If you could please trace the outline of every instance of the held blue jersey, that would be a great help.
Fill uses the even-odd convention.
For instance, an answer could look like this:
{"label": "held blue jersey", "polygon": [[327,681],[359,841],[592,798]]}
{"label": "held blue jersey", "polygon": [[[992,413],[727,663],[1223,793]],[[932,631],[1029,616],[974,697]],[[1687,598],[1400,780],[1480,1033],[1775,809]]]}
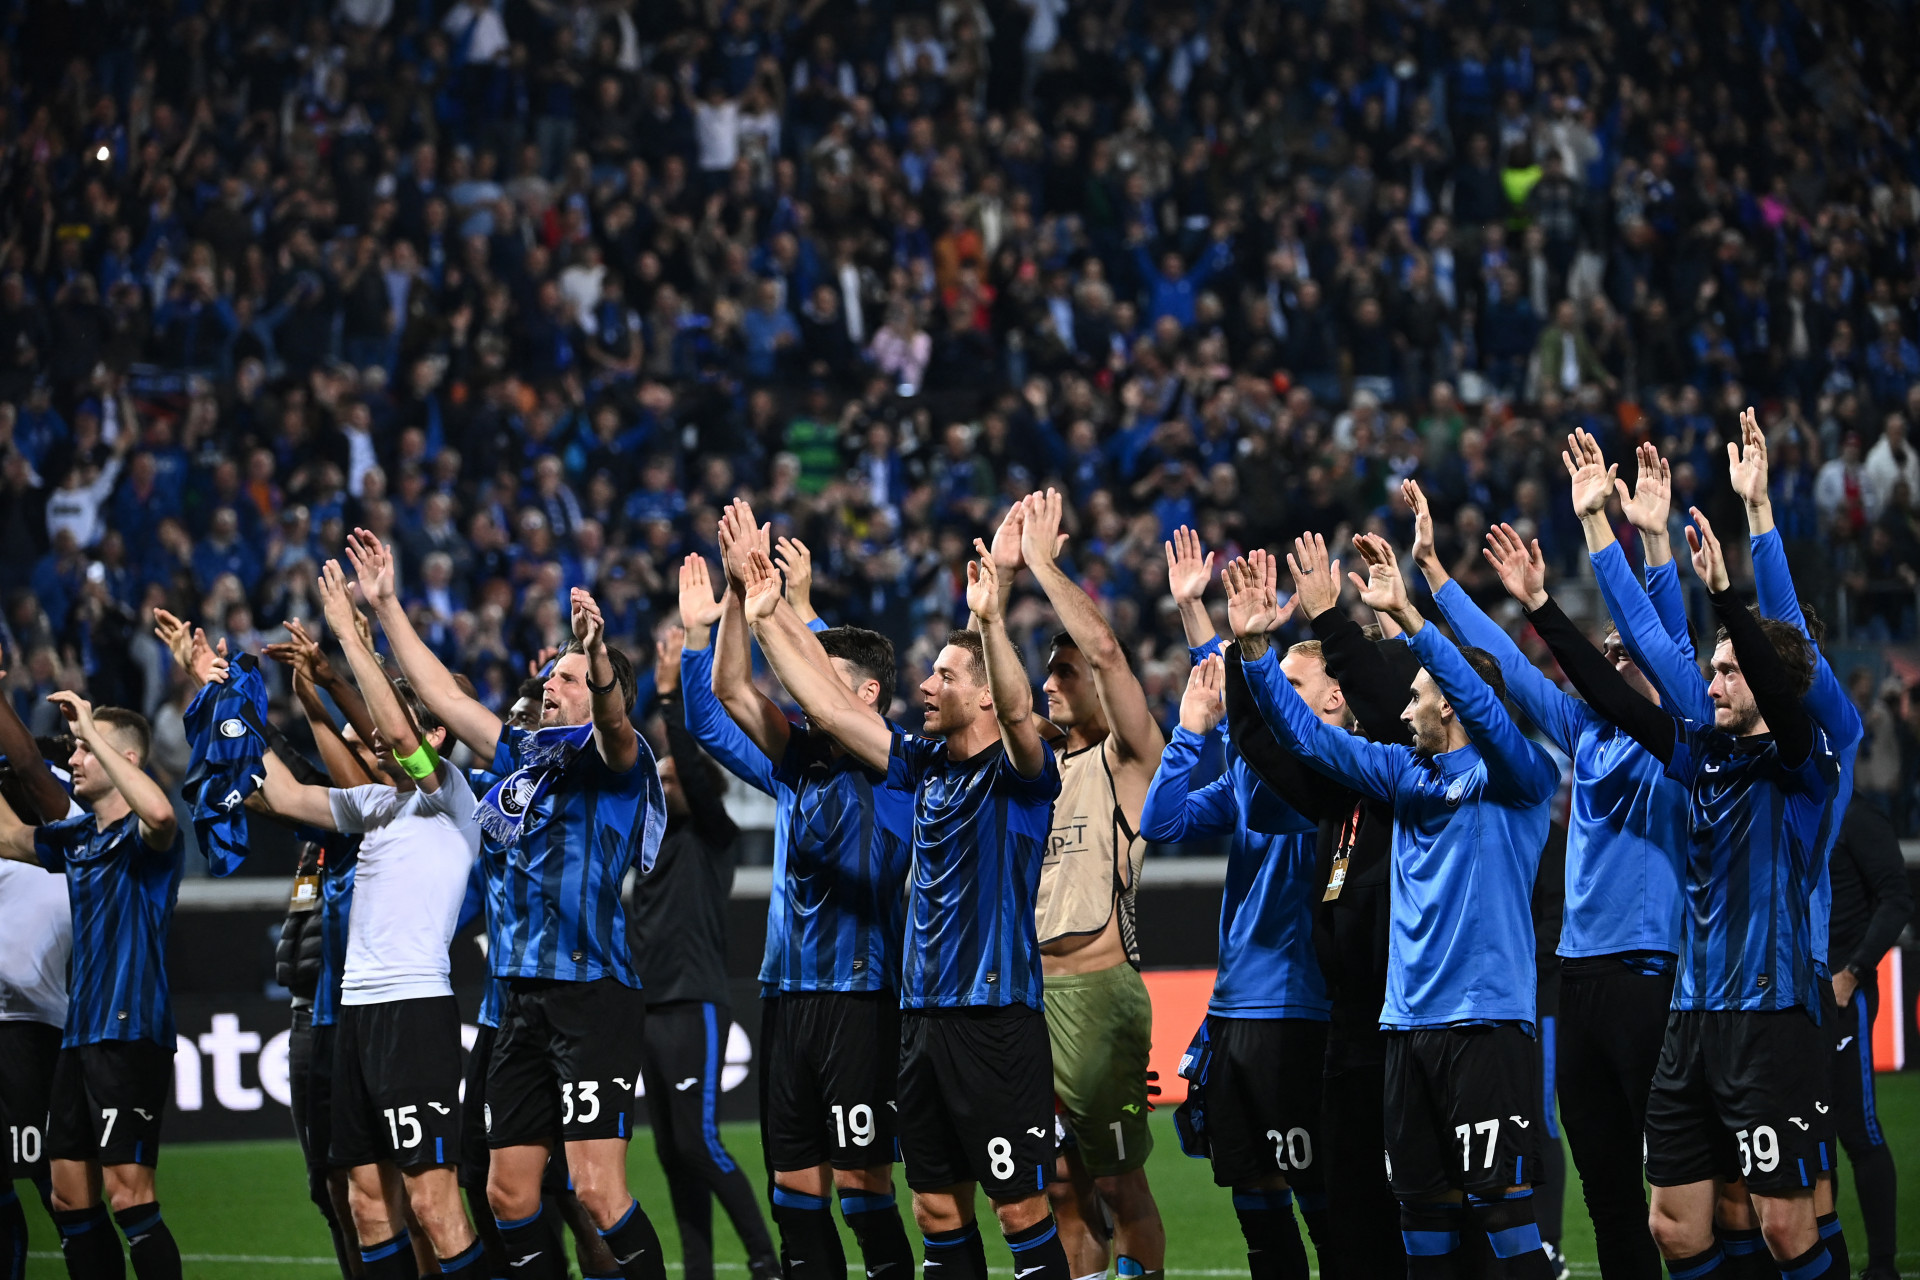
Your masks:
{"label": "held blue jersey", "polygon": [[66,875],[73,918],[73,945],[69,983],[69,1009],[62,1046],[68,1048],[105,1041],[150,1040],[171,1050],[176,1041],[166,965],[167,938],[182,872],[184,840],[179,832],[165,850],[150,848],[140,834],[138,817],[131,814],[102,829],[90,813],[34,829],[36,859],[49,871]]}
{"label": "held blue jersey", "polygon": [[[507,847],[499,912],[490,912],[490,970],[495,977],[590,982],[607,976],[637,990],[642,985],[630,955],[620,889],[628,868],[650,857],[664,823],[664,813],[656,810],[659,787],[655,762],[644,737],[639,738],[636,763],[622,773],[606,765],[590,738],[526,810],[518,837]],[[508,727],[502,733],[516,769],[521,768],[532,731]]]}
{"label": "held blue jersey", "polygon": [[759,976],[763,986],[784,991],[866,991],[898,990],[906,883],[911,856],[913,796],[885,784],[852,755],[835,752],[829,736],[796,726],[773,776],[786,793],[789,814],[784,845],[776,846],[765,954]]}
{"label": "held blue jersey", "polygon": [[1572,958],[1636,951],[1678,952],[1683,924],[1687,791],[1667,775],[1660,761],[1613,724],[1545,678],[1499,625],[1490,620],[1451,579],[1433,597],[1460,643],[1490,651],[1499,663],[1511,699],[1573,762],[1572,806],[1569,819],[1563,926],[1557,954]]}
{"label": "held blue jersey", "polygon": [[1042,1008],[1043,984],[1034,912],[1040,874],[1060,780],[1053,750],[1042,743],[1043,766],[1033,779],[1021,777],[998,740],[965,761],[949,761],[945,742],[894,730],[886,786],[914,796],[913,863],[909,879],[901,995],[902,1008],[1027,1005]]}
{"label": "held blue jersey", "polygon": [[1391,1031],[1473,1022],[1514,1021],[1532,1026],[1536,1008],[1535,957],[1530,898],[1547,832],[1559,772],[1544,749],[1524,738],[1484,680],[1431,624],[1409,637],[1410,646],[1454,709],[1471,740],[1470,745],[1426,760],[1400,745],[1371,743],[1320,722],[1287,682],[1274,651],[1243,667],[1256,702],[1282,745],[1303,755],[1315,768],[1394,807],[1392,918],[1387,994],[1380,1025]]}
{"label": "held blue jersey", "polygon": [[1813,752],[1797,769],[1785,767],[1770,736],[1738,737],[1676,716],[1674,753],[1667,772],[1687,786],[1691,795],[1686,888],[1689,917],[1673,999],[1675,1010],[1775,1011],[1800,1007],[1819,1020],[1821,975],[1814,962],[1811,905],[1829,843],[1830,801],[1838,775],[1837,754],[1817,729]]}
{"label": "held blue jersey", "polygon": [[1227,774],[1195,792],[1188,787],[1205,738],[1183,727],[1176,727],[1149,787],[1141,818],[1141,833],[1150,840],[1166,842],[1229,836],[1230,848],[1220,915],[1217,976],[1208,1006],[1209,1014],[1239,1018],[1298,1018],[1327,1021],[1332,1007],[1314,948],[1312,911],[1319,892],[1316,855],[1317,825],[1298,814],[1258,781],[1238,756],[1230,761]]}

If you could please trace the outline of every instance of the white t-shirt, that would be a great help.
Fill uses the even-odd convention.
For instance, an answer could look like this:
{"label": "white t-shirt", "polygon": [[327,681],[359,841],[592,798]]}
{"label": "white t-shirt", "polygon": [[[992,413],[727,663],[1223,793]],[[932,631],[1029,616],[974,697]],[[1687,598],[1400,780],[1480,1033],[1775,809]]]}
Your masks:
{"label": "white t-shirt", "polygon": [[431,795],[378,784],[330,791],[331,807],[336,826],[342,833],[365,833],[358,859],[341,998],[342,1005],[361,1005],[451,995],[449,948],[480,843],[475,796],[461,771],[443,765],[439,789]]}
{"label": "white t-shirt", "polygon": [[[0,859],[0,1022],[36,1022],[63,1028],[68,1008],[67,980],[72,940],[72,920],[66,875],[50,873],[39,866]],[[85,812],[70,800],[67,817],[75,817]]]}

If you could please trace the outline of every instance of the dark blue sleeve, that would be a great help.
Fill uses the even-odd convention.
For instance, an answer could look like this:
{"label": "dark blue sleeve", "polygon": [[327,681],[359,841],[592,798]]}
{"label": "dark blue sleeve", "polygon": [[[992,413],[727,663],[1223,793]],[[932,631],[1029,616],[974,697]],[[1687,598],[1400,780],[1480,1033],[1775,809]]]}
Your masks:
{"label": "dark blue sleeve", "polygon": [[1697,665],[1676,646],[1625,559],[1622,549],[1615,543],[1590,557],[1601,592],[1625,647],[1672,712],[1700,724],[1713,723],[1713,707]]}
{"label": "dark blue sleeve", "polygon": [[1444,619],[1462,644],[1492,653],[1500,667],[1509,695],[1545,734],[1570,755],[1589,713],[1585,707],[1546,678],[1516,645],[1506,631],[1485,614],[1453,579],[1449,579],[1433,597]]}
{"label": "dark blue sleeve", "polygon": [[[1751,537],[1750,544],[1759,604],[1763,616],[1789,622],[1812,640],[1793,584],[1782,541],[1776,529]],[[1815,667],[1812,685],[1802,700],[1814,722],[1827,734],[1836,750],[1844,751],[1864,738],[1864,722],[1817,644],[1814,648]]]}
{"label": "dark blue sleeve", "polygon": [[680,679],[686,726],[699,745],[732,774],[764,793],[772,795],[776,786],[773,763],[733,720],[712,690],[713,650],[709,648],[700,650],[683,649],[680,664]]}
{"label": "dark blue sleeve", "polygon": [[1151,781],[1141,813],[1140,830],[1146,840],[1175,844],[1184,840],[1231,835],[1237,830],[1240,818],[1238,802],[1231,788],[1231,775],[1222,777],[1196,792],[1188,786],[1204,740],[1203,736],[1177,726]]}
{"label": "dark blue sleeve", "polygon": [[1493,690],[1452,643],[1430,624],[1408,637],[1409,644],[1455,712],[1488,769],[1489,784],[1510,799],[1524,804],[1538,804],[1551,798],[1559,783],[1558,771],[1543,751],[1524,736]]}
{"label": "dark blue sleeve", "polygon": [[1665,564],[1646,568],[1646,593],[1664,629],[1688,662],[1697,667],[1698,660],[1691,636],[1684,597],[1675,560],[1669,559]]}

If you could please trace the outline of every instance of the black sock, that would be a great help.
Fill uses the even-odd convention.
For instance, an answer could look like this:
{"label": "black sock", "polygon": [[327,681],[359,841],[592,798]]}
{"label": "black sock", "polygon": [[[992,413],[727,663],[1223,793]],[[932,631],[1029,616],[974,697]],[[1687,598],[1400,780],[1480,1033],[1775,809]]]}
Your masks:
{"label": "black sock", "polygon": [[374,1245],[363,1241],[360,1252],[366,1280],[398,1280],[407,1275],[410,1267],[418,1268],[413,1256],[410,1234],[404,1230],[392,1238]]}
{"label": "black sock", "polygon": [[1726,1280],[1725,1258],[1721,1244],[1717,1242],[1704,1253],[1685,1258],[1667,1260],[1665,1264],[1670,1280]]}
{"label": "black sock", "polygon": [[566,1280],[567,1267],[564,1249],[557,1244],[550,1225],[545,1219],[544,1207],[527,1218],[515,1220],[495,1219],[510,1274],[517,1280]]}
{"label": "black sock", "polygon": [[970,1223],[955,1230],[924,1235],[923,1280],[986,1280],[987,1276],[983,1243],[976,1223]]}
{"label": "black sock", "polygon": [[183,1268],[178,1247],[163,1219],[157,1201],[117,1211],[113,1217],[126,1237],[129,1257],[137,1280],[180,1280]]}
{"label": "black sock", "polygon": [[1295,1198],[1318,1262],[1320,1280],[1348,1280],[1339,1271],[1334,1230],[1328,1204],[1328,1196],[1323,1192],[1296,1192]]}
{"label": "black sock", "polygon": [[1409,1280],[1451,1280],[1455,1273],[1455,1257],[1460,1251],[1464,1206],[1451,1202],[1402,1203],[1400,1213],[1403,1242],[1406,1254]]}
{"label": "black sock", "polygon": [[485,1254],[484,1247],[477,1237],[467,1248],[452,1258],[438,1258],[442,1274],[461,1274],[476,1280],[485,1274],[484,1258]]}
{"label": "black sock", "polygon": [[1005,1239],[1014,1256],[1014,1268],[1017,1276],[1037,1275],[1040,1280],[1072,1280],[1071,1272],[1056,1221],[1050,1212],[1046,1217],[1027,1228],[1005,1235]]}
{"label": "black sock", "polygon": [[893,1193],[843,1192],[839,1193],[841,1214],[860,1248],[868,1280],[873,1280],[891,1268],[894,1273],[887,1280],[900,1280],[911,1275],[914,1263],[911,1248]]}
{"label": "black sock", "polygon": [[51,1216],[58,1230],[65,1263],[71,1280],[125,1280],[125,1263],[119,1239],[107,1207],[103,1204],[84,1209],[52,1212]]}
{"label": "black sock", "polygon": [[1248,1263],[1252,1280],[1306,1280],[1309,1272],[1305,1248],[1292,1210],[1293,1196],[1291,1190],[1270,1190],[1257,1188],[1235,1188],[1233,1195],[1233,1206],[1247,1244]]}
{"label": "black sock", "polygon": [[465,1191],[469,1211],[482,1247],[485,1265],[484,1272],[489,1278],[509,1275],[509,1266],[499,1226],[486,1199],[484,1187],[478,1189],[469,1187]]}
{"label": "black sock", "polygon": [[1817,1217],[1816,1222],[1822,1242],[1826,1244],[1833,1262],[1832,1275],[1838,1280],[1851,1277],[1850,1256],[1846,1240],[1837,1211]]}
{"label": "black sock", "polygon": [[11,1185],[0,1184],[0,1275],[7,1280],[23,1280],[28,1242],[28,1229],[25,1215],[17,1194]]}
{"label": "black sock", "polygon": [[1493,1255],[1486,1274],[1501,1280],[1552,1280],[1554,1270],[1544,1252],[1535,1214],[1532,1188],[1525,1188],[1497,1198],[1485,1198],[1469,1195],[1467,1213],[1475,1228],[1485,1235]]}
{"label": "black sock", "polygon": [[779,1233],[781,1272],[789,1280],[843,1280],[847,1273],[846,1258],[828,1200],[776,1185],[771,1194],[771,1212]]}
{"label": "black sock", "polygon": [[1724,1272],[1727,1280],[1773,1280],[1776,1271],[1759,1228],[1736,1230],[1716,1227],[1716,1231],[1725,1257]]}
{"label": "black sock", "polygon": [[665,1265],[662,1247],[656,1231],[648,1216],[634,1199],[625,1213],[614,1226],[600,1232],[619,1266],[624,1280],[665,1280]]}
{"label": "black sock", "polygon": [[1778,1271],[1783,1280],[1846,1280],[1845,1273],[1834,1269],[1832,1254],[1826,1240],[1820,1240],[1810,1249],[1798,1257],[1778,1263]]}

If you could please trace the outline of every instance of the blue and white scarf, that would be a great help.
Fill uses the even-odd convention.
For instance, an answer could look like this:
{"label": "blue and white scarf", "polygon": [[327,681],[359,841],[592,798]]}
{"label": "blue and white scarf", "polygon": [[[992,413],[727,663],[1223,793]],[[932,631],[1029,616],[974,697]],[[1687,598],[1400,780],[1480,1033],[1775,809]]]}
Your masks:
{"label": "blue and white scarf", "polygon": [[591,744],[594,727],[590,724],[541,728],[528,733],[519,752],[520,766],[503,777],[486,794],[477,808],[477,819],[484,833],[505,847],[518,842],[526,814],[535,808],[579,753]]}

